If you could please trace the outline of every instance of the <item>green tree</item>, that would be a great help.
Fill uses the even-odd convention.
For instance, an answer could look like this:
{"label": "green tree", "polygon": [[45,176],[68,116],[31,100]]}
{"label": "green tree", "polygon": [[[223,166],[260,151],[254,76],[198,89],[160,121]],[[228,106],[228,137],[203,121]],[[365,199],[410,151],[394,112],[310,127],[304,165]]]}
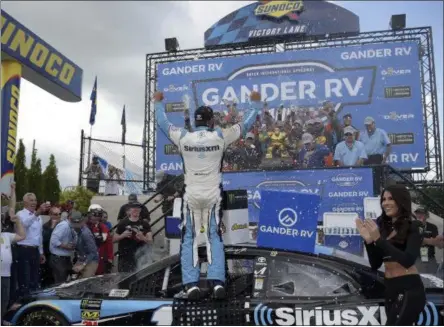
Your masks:
{"label": "green tree", "polygon": [[28,191],[27,169],[26,164],[26,150],[22,139],[19,140],[19,145],[15,160],[14,173],[15,180],[16,184],[16,194],[17,202],[21,202],[23,197]]}
{"label": "green tree", "polygon": [[77,186],[76,188],[72,189],[65,190],[61,193],[60,198],[60,203],[64,203],[69,200],[75,201],[75,205],[74,209],[83,213],[86,213],[91,203],[91,200],[95,194],[82,186]]}
{"label": "green tree", "polygon": [[42,171],[41,164],[41,160],[37,158],[37,150],[34,150],[32,154],[31,160],[31,164],[27,174],[28,184],[28,192],[34,193],[39,201],[46,200],[43,198]]}
{"label": "green tree", "polygon": [[49,163],[42,175],[43,195],[44,199],[53,203],[57,203],[59,202],[61,190],[60,185],[58,178],[58,170],[56,164],[55,157],[51,153]]}

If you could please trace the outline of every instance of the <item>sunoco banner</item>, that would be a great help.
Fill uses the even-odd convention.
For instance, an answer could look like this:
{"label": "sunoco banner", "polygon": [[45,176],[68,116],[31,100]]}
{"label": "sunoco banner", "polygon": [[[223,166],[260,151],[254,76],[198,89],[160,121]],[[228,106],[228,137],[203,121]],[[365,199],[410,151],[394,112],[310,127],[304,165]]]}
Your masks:
{"label": "sunoco banner", "polygon": [[[270,113],[275,120],[284,120],[291,112],[305,110],[313,117],[327,118],[320,113],[321,102],[332,101],[340,124],[345,113],[352,114],[352,126],[363,131],[365,117],[371,116],[375,119],[376,127],[386,130],[392,143],[392,152],[387,162],[399,169],[425,168],[425,151],[418,46],[415,42],[394,43],[294,51],[280,53],[255,55],[171,63],[158,65],[158,89],[164,92],[167,107],[183,108],[180,110],[167,110],[167,116],[177,126],[184,126],[183,105],[185,94],[190,100],[191,113],[199,106],[205,104],[222,113],[227,114],[227,103],[237,103],[237,110],[242,111],[249,107],[249,95],[252,90],[258,90],[268,102]],[[157,168],[173,173],[179,173],[182,169],[181,160],[163,133],[159,130],[157,140]]]}

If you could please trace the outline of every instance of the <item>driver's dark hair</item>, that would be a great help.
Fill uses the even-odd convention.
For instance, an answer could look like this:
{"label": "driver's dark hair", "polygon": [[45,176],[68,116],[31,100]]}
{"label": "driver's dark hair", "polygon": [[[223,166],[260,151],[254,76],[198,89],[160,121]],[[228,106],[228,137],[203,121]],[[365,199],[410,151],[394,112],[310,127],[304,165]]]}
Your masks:
{"label": "driver's dark hair", "polygon": [[[412,220],[413,215],[412,212],[412,202],[409,190],[404,185],[390,185],[385,188],[381,194],[380,202],[382,211],[381,216],[377,218],[377,224],[380,230],[381,236],[385,239],[389,236],[392,231],[392,227],[396,231],[396,235],[389,240],[398,243],[403,243],[406,241]],[[392,217],[387,216],[382,206],[384,194],[386,192],[390,192],[395,203],[398,205],[399,215],[394,223],[392,223]]]}

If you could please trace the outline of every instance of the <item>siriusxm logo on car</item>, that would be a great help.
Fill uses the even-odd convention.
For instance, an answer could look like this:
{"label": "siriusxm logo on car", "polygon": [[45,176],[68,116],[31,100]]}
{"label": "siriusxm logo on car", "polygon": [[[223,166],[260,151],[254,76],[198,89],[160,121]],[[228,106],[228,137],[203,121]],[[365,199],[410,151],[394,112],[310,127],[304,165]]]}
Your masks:
{"label": "siriusxm logo on car", "polygon": [[298,221],[298,216],[295,210],[289,208],[285,208],[280,211],[278,215],[278,220],[281,226],[274,226],[260,225],[259,229],[261,232],[266,233],[274,234],[291,236],[296,237],[304,237],[311,238],[315,232],[307,230],[294,228],[294,227]]}
{"label": "siriusxm logo on car", "polygon": [[[262,326],[268,326],[281,325],[290,326],[294,325],[298,326],[305,325],[327,326],[336,325],[367,325],[374,326],[385,325],[387,320],[386,312],[384,306],[375,305],[369,306],[362,306],[340,309],[325,309],[318,307],[311,309],[292,308],[286,307],[274,309],[262,304],[255,307],[253,314],[255,325]],[[434,303],[428,302],[420,316],[416,325],[438,325],[439,318],[437,309]]]}
{"label": "siriusxm logo on car", "polygon": [[338,174],[338,175],[331,178],[332,182],[339,186],[346,187],[351,187],[356,185],[362,182],[363,181],[363,177],[352,173],[348,174]]}

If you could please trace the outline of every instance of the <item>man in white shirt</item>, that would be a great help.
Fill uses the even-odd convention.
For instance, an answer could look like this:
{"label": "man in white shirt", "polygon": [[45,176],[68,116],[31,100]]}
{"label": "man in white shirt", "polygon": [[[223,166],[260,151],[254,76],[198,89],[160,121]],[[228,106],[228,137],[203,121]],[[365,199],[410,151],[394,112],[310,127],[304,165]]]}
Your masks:
{"label": "man in white shirt", "polygon": [[18,255],[17,264],[18,276],[18,288],[17,292],[19,297],[28,295],[32,291],[37,289],[39,285],[39,268],[41,263],[45,263],[46,259],[43,253],[42,238],[42,220],[40,216],[43,213],[49,210],[50,206],[49,204],[42,204],[39,209],[36,210],[37,202],[36,196],[32,193],[28,193],[23,196],[24,209],[18,212],[17,215],[25,229],[26,234],[26,238],[18,243],[17,251]]}

